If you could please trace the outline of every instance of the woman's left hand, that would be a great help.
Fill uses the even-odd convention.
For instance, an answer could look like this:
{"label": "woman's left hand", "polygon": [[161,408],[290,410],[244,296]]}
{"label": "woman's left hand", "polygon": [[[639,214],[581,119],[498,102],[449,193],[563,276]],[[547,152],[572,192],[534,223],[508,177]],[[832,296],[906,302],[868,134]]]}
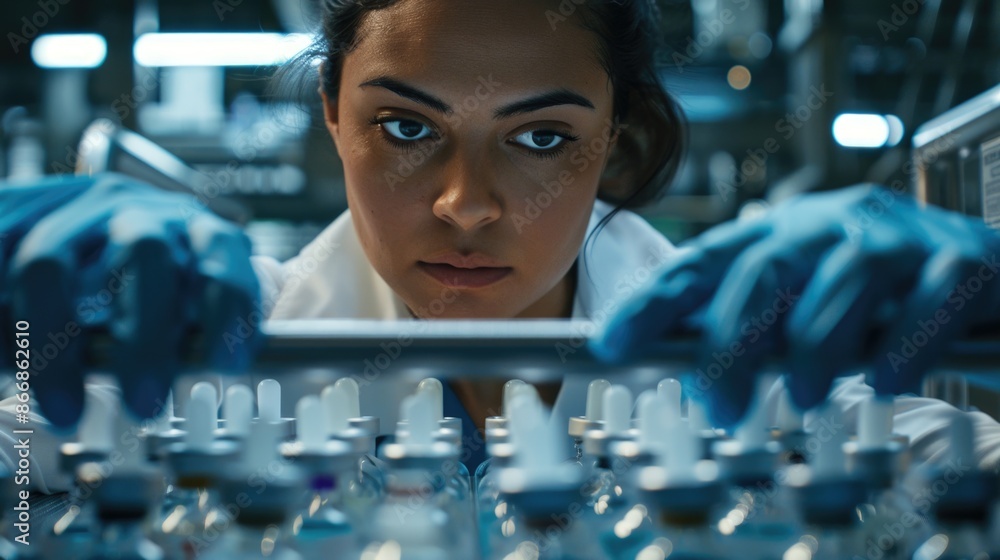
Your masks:
{"label": "woman's left hand", "polygon": [[1000,236],[979,220],[935,208],[923,208],[907,194],[867,185],[820,194],[804,195],[777,206],[760,219],[723,224],[699,237],[611,319],[593,348],[597,354],[618,361],[667,336],[697,312],[702,316],[696,389],[706,391],[717,425],[732,426],[744,413],[751,395],[754,375],[769,355],[785,356],[792,398],[802,409],[815,406],[825,399],[833,380],[858,363],[871,363],[875,390],[880,393],[911,392],[947,346],[974,326],[1000,320]]}

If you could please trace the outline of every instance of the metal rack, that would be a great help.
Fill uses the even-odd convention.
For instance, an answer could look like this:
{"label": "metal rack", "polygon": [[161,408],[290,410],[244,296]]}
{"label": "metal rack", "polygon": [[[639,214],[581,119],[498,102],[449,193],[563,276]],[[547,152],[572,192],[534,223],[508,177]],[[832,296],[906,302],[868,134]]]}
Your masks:
{"label": "metal rack", "polygon": [[[588,321],[532,320],[510,321],[475,320],[394,321],[337,319],[269,321],[261,326],[266,338],[255,360],[254,370],[278,375],[321,369],[360,371],[367,361],[388,375],[422,374],[432,369],[435,376],[492,378],[518,376],[528,381],[556,380],[567,373],[608,375],[618,371],[653,368],[666,375],[690,371],[697,362],[697,337],[695,332],[676,336],[650,347],[648,352],[619,364],[609,364],[599,359],[588,347],[588,341],[598,327]],[[973,374],[993,373],[1000,370],[1000,337],[989,334],[955,342],[933,372],[951,374],[958,372]],[[108,362],[111,341],[105,336],[98,336],[91,353],[90,364],[95,369]],[[210,370],[200,362],[200,342],[196,339],[185,359],[187,374]],[[776,356],[766,362],[765,370],[781,372],[782,357]],[[857,364],[859,372],[865,370],[865,364]]]}

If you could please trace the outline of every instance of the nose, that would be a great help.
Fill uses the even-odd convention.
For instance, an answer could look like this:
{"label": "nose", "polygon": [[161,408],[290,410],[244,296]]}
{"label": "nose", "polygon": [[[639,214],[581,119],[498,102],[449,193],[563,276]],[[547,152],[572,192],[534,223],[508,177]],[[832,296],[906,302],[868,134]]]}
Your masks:
{"label": "nose", "polygon": [[475,230],[500,219],[502,212],[502,205],[489,172],[489,165],[482,163],[482,158],[464,158],[449,164],[444,179],[444,187],[434,203],[433,208],[434,214],[440,219],[465,231]]}

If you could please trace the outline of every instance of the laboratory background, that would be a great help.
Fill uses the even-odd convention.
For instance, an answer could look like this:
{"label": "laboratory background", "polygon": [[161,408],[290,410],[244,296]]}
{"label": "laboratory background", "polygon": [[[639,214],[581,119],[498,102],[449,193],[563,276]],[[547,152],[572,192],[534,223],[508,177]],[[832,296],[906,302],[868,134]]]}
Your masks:
{"label": "laboratory background", "polygon": [[[778,422],[753,417],[731,434],[714,428],[669,375],[649,365],[602,370],[579,351],[567,367],[542,350],[568,333],[557,326],[493,331],[488,328],[420,332],[404,408],[377,419],[362,381],[314,365],[375,357],[387,332],[368,324],[319,336],[291,328],[262,357],[263,367],[240,384],[191,375],[179,381],[164,415],[135,427],[134,436],[148,456],[134,471],[108,463],[122,444],[114,435],[114,397],[89,395],[82,429],[54,455],[70,487],[63,492],[20,494],[14,473],[4,479],[0,558],[238,558],[491,559],[840,558],[995,558],[1000,546],[997,474],[970,468],[972,419],[955,418],[945,467],[910,469],[907,438],[893,433],[891,403],[861,400],[859,427],[849,436],[834,423],[810,432],[784,396],[762,389],[760,399],[778,408]],[[658,0],[664,49],[658,56],[660,77],[677,100],[689,125],[687,153],[666,196],[640,215],[675,244],[726,221],[753,218],[793,196],[870,182],[997,225],[1000,219],[1000,99],[1000,3],[982,0]],[[319,17],[319,0],[5,0],[0,6],[0,180],[17,184],[54,174],[118,172],[170,191],[191,193],[217,214],[244,227],[257,254],[287,261],[348,207],[341,168],[314,85],[271,80],[285,62],[310,45]],[[478,369],[484,356],[494,358],[490,376],[526,379],[506,383],[503,406],[476,437],[483,462],[469,465],[459,451],[471,435],[442,411],[442,380]],[[921,395],[1000,418],[1000,380],[974,352],[955,367],[925,380]],[[531,383],[554,380],[563,367],[591,373],[584,414],[552,434],[536,429],[547,412]],[[617,376],[663,381],[653,393],[633,394]],[[662,425],[677,429],[666,452],[660,448]],[[525,375],[498,373],[507,363]],[[5,395],[17,392],[11,377]]]}

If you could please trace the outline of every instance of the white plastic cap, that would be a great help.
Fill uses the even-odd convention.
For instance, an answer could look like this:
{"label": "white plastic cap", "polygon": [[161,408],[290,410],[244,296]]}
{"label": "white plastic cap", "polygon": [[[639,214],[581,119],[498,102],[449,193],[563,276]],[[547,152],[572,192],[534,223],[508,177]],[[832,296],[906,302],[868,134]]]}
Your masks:
{"label": "white plastic cap", "polygon": [[296,407],[296,425],[297,437],[303,448],[307,451],[314,451],[321,450],[325,445],[327,437],[323,407],[320,398],[314,395],[307,395],[299,400]]}
{"label": "white plastic cap", "polygon": [[510,401],[516,393],[517,387],[525,385],[526,383],[519,379],[513,379],[507,381],[504,385],[502,395],[501,415],[504,417],[509,417],[510,409]]}
{"label": "white plastic cap", "polygon": [[[847,474],[847,459],[842,446],[849,439],[846,429],[839,430],[829,430],[829,437],[822,440],[818,438],[819,446],[810,462],[814,479],[821,480],[840,478]],[[834,406],[827,404],[822,406],[813,422],[820,422],[822,418],[840,413]]]}
{"label": "white plastic cap", "polygon": [[222,408],[222,412],[226,430],[231,434],[242,437],[249,435],[253,414],[253,401],[254,397],[252,389],[246,385],[236,384],[227,388]]}
{"label": "white plastic cap", "polygon": [[283,437],[284,431],[282,423],[259,421],[252,423],[250,434],[244,445],[242,460],[238,464],[236,468],[246,473],[254,473],[269,466],[271,462],[279,459],[278,447]]}
{"label": "white plastic cap", "polygon": [[542,401],[536,389],[532,384],[522,383],[511,388],[511,402],[519,396],[524,396],[538,402]]}
{"label": "white plastic cap", "polygon": [[873,395],[862,401],[859,406],[857,439],[859,448],[866,449],[882,447],[890,440],[893,428],[893,401],[891,397]]}
{"label": "white plastic cap", "polygon": [[438,428],[438,423],[435,408],[434,396],[426,391],[418,392],[413,395],[408,396],[402,401],[400,415],[405,421],[407,436],[404,445],[411,446],[428,446],[434,442],[434,435]]}
{"label": "white plastic cap", "polygon": [[775,426],[782,432],[787,433],[803,430],[804,422],[804,415],[794,405],[790,391],[786,384],[781,391],[777,406]]}
{"label": "white plastic cap", "polygon": [[427,394],[430,399],[435,417],[435,422],[440,421],[443,417],[443,388],[442,384],[438,379],[432,378],[427,378],[420,381],[416,390],[417,394]]}
{"label": "white plastic cap", "polygon": [[610,382],[604,379],[598,379],[590,382],[588,386],[585,416],[588,421],[596,422],[604,420],[604,395],[607,390],[611,388]]}
{"label": "white plastic cap", "polygon": [[[217,410],[216,391],[214,385],[202,382],[197,384],[192,388],[191,397],[186,407],[187,411],[185,424],[186,428],[184,440],[189,449],[197,451],[208,451],[212,445],[214,432],[218,425],[217,418]],[[205,386],[211,387],[209,391]]]}
{"label": "white plastic cap", "polygon": [[560,435],[553,430],[542,402],[536,398],[532,398],[530,394],[520,393],[511,401],[511,415],[509,420],[511,441],[515,448],[514,462],[516,466],[528,469],[549,469],[560,464],[561,460],[557,450],[561,449],[559,443]]}
{"label": "white plastic cap", "polygon": [[710,421],[706,403],[698,399],[688,399],[688,425],[690,430],[697,432],[712,430],[713,427]]}
{"label": "white plastic cap", "polygon": [[204,402],[211,402],[215,408],[217,416],[218,412],[218,405],[219,401],[218,396],[218,390],[215,384],[207,381],[201,381],[193,385],[190,392],[190,397],[193,401],[196,397]]}
{"label": "white plastic cap", "polygon": [[79,426],[78,439],[83,448],[89,451],[110,452],[114,449],[114,433],[120,406],[119,400],[109,392],[93,390],[86,390],[85,395],[85,406]]}
{"label": "white plastic cap", "polygon": [[349,413],[351,406],[351,399],[350,388],[344,385],[333,384],[324,388],[321,394],[321,399],[325,428],[327,436],[334,434],[340,433],[349,428]]}
{"label": "white plastic cap", "polygon": [[950,444],[948,454],[954,460],[956,465],[960,464],[971,465],[978,465],[974,453],[974,427],[970,414],[959,411],[954,414],[949,428],[950,436]]}
{"label": "white plastic cap", "polygon": [[755,391],[746,414],[741,425],[735,431],[735,439],[741,442],[744,448],[751,449],[763,447],[770,439],[770,430],[769,411],[766,406],[767,396],[775,381],[774,376],[762,375],[757,378],[755,385]]}
{"label": "white plastic cap", "polygon": [[173,390],[168,392],[164,406],[159,415],[157,415],[156,420],[155,433],[162,433],[173,429],[172,422],[174,415]]}
{"label": "white plastic cap", "polygon": [[665,443],[665,435],[670,425],[677,422],[671,422],[668,412],[668,397],[658,391],[648,390],[640,394],[637,400],[637,412],[639,428],[639,439],[638,443],[641,450],[660,454],[664,451]]}
{"label": "white plastic cap", "polygon": [[348,397],[346,404],[347,408],[345,412],[348,418],[357,418],[361,416],[360,407],[360,391],[358,383],[353,378],[341,378],[335,382],[334,387],[340,387]]}
{"label": "white plastic cap", "polygon": [[609,435],[621,435],[631,428],[631,418],[633,399],[631,391],[623,385],[614,385],[605,391],[603,397],[603,407],[605,430]]}
{"label": "white plastic cap", "polygon": [[666,414],[672,419],[681,417],[681,409],[682,389],[681,384],[677,379],[671,378],[666,378],[659,382],[657,388],[657,394],[664,399],[664,405],[666,408]]}
{"label": "white plastic cap", "polygon": [[261,422],[269,423],[278,422],[281,418],[281,387],[279,382],[273,379],[265,379],[258,384],[257,389],[258,414]]}
{"label": "white plastic cap", "polygon": [[671,436],[671,444],[665,456],[664,464],[673,482],[682,482],[689,481],[695,478],[695,467],[702,458],[702,445],[698,432],[690,427],[690,425],[678,420],[670,428],[668,432]]}

